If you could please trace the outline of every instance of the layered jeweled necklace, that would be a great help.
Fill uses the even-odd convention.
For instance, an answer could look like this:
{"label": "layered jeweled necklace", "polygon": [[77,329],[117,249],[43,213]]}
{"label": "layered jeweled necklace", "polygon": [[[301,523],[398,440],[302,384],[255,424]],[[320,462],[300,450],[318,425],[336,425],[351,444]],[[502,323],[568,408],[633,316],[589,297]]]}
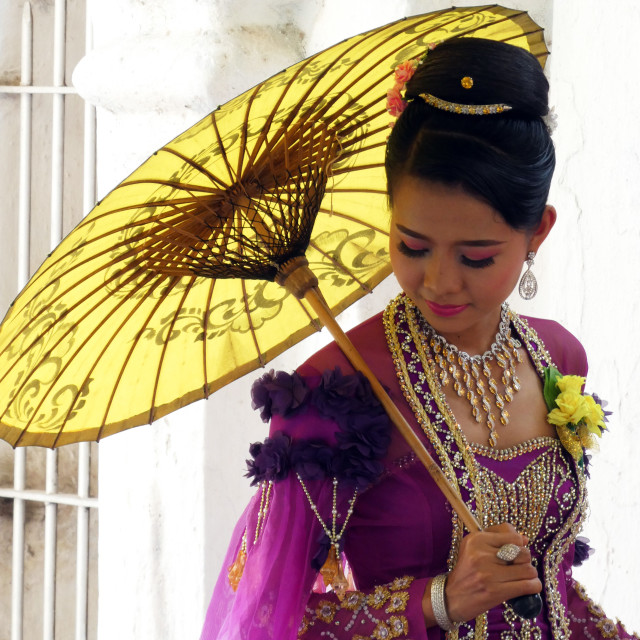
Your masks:
{"label": "layered jeweled necklace", "polygon": [[[485,422],[489,430],[489,444],[493,447],[497,446],[498,435],[496,429],[498,423],[493,410],[494,405],[498,410],[500,423],[507,425],[509,421],[509,413],[506,406],[520,388],[520,383],[516,374],[516,364],[522,362],[522,357],[518,351],[522,344],[511,335],[508,305],[504,303],[501,310],[501,320],[494,342],[484,354],[472,356],[446,341],[423,317],[419,318],[423,345],[428,355],[428,360],[433,364],[437,378],[445,388],[452,379],[454,389],[458,396],[466,398],[470,404],[473,417],[478,423]],[[490,365],[494,360],[502,370],[500,384],[494,379]]]}

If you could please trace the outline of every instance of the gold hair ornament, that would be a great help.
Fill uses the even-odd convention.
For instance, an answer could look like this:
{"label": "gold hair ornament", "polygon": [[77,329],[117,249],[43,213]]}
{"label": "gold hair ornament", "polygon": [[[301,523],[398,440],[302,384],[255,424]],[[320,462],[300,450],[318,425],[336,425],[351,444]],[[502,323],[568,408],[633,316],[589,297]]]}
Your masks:
{"label": "gold hair ornament", "polygon": [[463,104],[446,101],[427,93],[422,93],[418,96],[423,99],[426,103],[438,109],[457,114],[472,115],[489,115],[498,114],[512,110],[511,106],[502,103],[481,105]]}

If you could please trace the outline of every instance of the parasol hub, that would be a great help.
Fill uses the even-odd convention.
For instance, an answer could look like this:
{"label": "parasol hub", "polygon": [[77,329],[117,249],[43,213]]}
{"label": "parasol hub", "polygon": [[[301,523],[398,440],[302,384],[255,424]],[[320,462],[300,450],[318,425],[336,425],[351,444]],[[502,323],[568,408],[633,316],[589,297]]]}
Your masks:
{"label": "parasol hub", "polygon": [[275,282],[283,287],[298,299],[303,299],[308,291],[318,287],[318,279],[309,267],[308,259],[304,256],[298,256],[288,260],[281,264],[274,278]]}

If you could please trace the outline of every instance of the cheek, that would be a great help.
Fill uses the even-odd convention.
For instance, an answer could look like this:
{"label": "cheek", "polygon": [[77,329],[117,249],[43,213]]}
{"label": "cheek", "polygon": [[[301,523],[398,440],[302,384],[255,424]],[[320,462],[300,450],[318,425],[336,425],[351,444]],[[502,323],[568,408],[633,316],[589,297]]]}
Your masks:
{"label": "cheek", "polygon": [[404,290],[414,289],[420,286],[423,278],[421,269],[418,265],[419,261],[407,257],[402,254],[396,249],[392,247],[390,249],[390,260],[393,272],[398,282]]}
{"label": "cheek", "polygon": [[494,273],[485,283],[487,291],[491,292],[492,291],[501,295],[507,296],[511,293],[519,279],[520,273],[519,264],[511,264]]}

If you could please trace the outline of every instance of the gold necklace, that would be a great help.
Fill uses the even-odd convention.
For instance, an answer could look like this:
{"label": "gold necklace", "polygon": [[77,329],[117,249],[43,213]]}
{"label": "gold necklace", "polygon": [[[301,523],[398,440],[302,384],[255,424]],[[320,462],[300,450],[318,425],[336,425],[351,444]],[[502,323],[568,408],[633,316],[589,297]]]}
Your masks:
{"label": "gold necklace", "polygon": [[[428,362],[437,369],[436,377],[444,388],[453,380],[453,388],[460,397],[466,397],[470,404],[473,417],[479,423],[484,421],[490,432],[489,439],[490,446],[495,447],[498,439],[496,418],[493,412],[493,404],[498,409],[500,422],[506,426],[509,421],[509,413],[506,406],[521,387],[516,371],[517,363],[522,363],[522,357],[518,351],[522,344],[511,336],[508,305],[504,303],[501,309],[501,320],[494,342],[484,354],[472,356],[448,342],[419,313],[421,340],[427,354]],[[502,371],[500,386],[491,373],[490,363],[495,360]]]}

